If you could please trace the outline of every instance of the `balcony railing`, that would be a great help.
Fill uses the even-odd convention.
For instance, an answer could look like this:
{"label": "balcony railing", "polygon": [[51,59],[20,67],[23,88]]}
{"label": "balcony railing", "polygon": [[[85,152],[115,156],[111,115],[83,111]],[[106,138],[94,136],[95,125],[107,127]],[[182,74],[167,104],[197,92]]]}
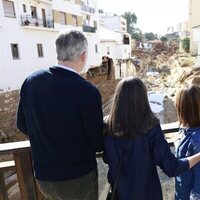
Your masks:
{"label": "balcony railing", "polygon": [[95,9],[88,6],[83,3],[85,2],[81,2],[81,10],[87,12],[91,13],[95,13]]}
{"label": "balcony railing", "polygon": [[94,27],[83,25],[83,32],[95,33],[96,32],[96,28]]}
{"label": "balcony railing", "polygon": [[44,19],[34,18],[30,16],[21,16],[21,25],[24,26],[30,26],[39,27],[50,28],[54,28],[54,21],[52,20],[48,20]]}

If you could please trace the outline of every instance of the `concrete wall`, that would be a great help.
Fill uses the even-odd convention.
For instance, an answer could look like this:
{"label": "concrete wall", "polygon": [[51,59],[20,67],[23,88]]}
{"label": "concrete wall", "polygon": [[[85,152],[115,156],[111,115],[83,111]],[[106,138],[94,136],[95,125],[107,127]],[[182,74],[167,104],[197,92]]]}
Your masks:
{"label": "concrete wall", "polygon": [[117,16],[100,16],[100,20],[103,22],[103,26],[108,29],[115,31],[122,31],[126,32],[127,30],[126,18],[125,20],[123,17]]}
{"label": "concrete wall", "polygon": [[[2,132],[8,137],[12,137],[18,132],[16,126],[16,111],[18,103],[19,96],[19,92],[18,90],[10,92],[2,93],[0,95],[0,144],[2,141],[1,140],[5,138],[2,138]],[[5,141],[6,143],[8,140]]]}
{"label": "concrete wall", "polygon": [[198,48],[197,43],[194,42],[193,39],[194,36],[193,35],[192,28],[196,26],[200,25],[200,14],[199,10],[200,6],[200,1],[198,0],[190,0],[189,3],[189,28],[191,35],[191,40],[190,49],[191,53],[196,54],[197,54],[197,50]]}

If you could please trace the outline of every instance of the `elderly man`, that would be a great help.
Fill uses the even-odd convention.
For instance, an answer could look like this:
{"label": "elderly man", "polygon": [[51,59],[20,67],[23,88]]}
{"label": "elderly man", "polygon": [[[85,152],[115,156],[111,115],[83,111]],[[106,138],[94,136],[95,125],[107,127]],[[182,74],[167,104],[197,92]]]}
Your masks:
{"label": "elderly man", "polygon": [[86,63],[88,42],[86,38],[81,32],[71,31],[72,32],[60,34],[56,41],[56,46],[58,63],[54,66],[47,69],[39,70],[28,77],[22,85],[17,116],[17,128],[29,136],[34,165],[35,175],[42,193],[47,199],[54,200],[98,200],[98,194],[97,164],[95,156],[96,152],[102,151],[102,132],[103,122],[101,100],[100,92],[91,84],[85,80],[79,75]]}

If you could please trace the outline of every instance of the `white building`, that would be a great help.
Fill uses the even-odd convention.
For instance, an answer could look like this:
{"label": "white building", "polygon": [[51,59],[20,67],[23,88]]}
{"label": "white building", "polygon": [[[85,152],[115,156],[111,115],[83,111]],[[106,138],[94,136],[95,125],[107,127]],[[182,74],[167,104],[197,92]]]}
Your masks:
{"label": "white building", "polygon": [[198,26],[197,26],[192,29],[193,35],[193,42],[195,42],[198,46],[198,53],[197,54],[199,63],[200,61],[200,25]]}
{"label": "white building", "polygon": [[120,16],[112,15],[108,15],[103,13],[102,15],[101,13],[100,19],[103,26],[105,28],[115,31],[125,32],[126,34],[127,30],[127,23],[126,19]]}
{"label": "white building", "polygon": [[1,92],[6,92],[4,91],[19,89],[22,83],[27,76],[32,72],[40,68],[44,68],[45,66],[49,66],[54,64],[56,60],[55,49],[54,44],[55,38],[58,33],[54,27],[53,17],[52,2],[50,1],[40,1],[18,0],[9,1],[5,0],[0,0],[0,17],[1,21],[0,36],[0,58],[1,62],[0,67],[0,86]]}
{"label": "white building", "polygon": [[[88,0],[86,5],[79,0],[4,0],[0,0],[0,58],[1,62],[0,67],[0,92],[4,92],[11,90],[19,89],[25,78],[31,73],[41,68],[52,66],[56,63],[56,54],[54,42],[56,37],[61,30],[79,30],[85,32],[89,42],[89,49],[88,62],[85,70],[93,66],[101,64],[101,56],[98,49],[100,42],[98,32],[98,18],[97,5],[95,4],[95,0]],[[89,16],[87,23],[83,22],[84,16]]]}
{"label": "white building", "polygon": [[117,32],[101,27],[100,28],[100,32],[101,50],[102,56],[107,56],[116,60],[119,59],[126,59],[131,57],[131,39],[130,34],[127,33]]}
{"label": "white building", "polygon": [[110,57],[114,59],[126,59],[131,57],[131,38],[130,34],[127,33],[127,24],[126,19],[120,16],[116,16],[105,14],[103,13],[100,17],[100,34],[101,48],[102,56],[106,56]]}
{"label": "white building", "polygon": [[188,21],[184,21],[177,24],[177,32],[178,32],[181,39],[187,37],[191,36],[190,35]]}
{"label": "white building", "polygon": [[88,62],[86,66],[88,66],[88,68],[87,67],[86,72],[89,67],[90,68],[95,67],[101,64],[100,42],[99,33],[99,16],[97,2],[96,0],[85,0],[81,1],[81,9],[83,25],[83,32],[84,32],[88,39],[89,46],[88,51]]}

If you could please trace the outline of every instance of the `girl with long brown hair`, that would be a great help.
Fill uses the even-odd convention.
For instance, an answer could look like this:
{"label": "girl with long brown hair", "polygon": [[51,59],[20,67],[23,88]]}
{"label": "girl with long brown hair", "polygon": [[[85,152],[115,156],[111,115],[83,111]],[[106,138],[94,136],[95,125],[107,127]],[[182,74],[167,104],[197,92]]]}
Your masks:
{"label": "girl with long brown hair", "polygon": [[148,100],[146,87],[140,79],[136,77],[129,77],[119,82],[115,92],[111,111],[106,120],[107,127],[105,132],[104,143],[105,148],[104,157],[105,162],[109,165],[108,180],[112,187],[116,188],[115,199],[120,200],[162,200],[162,194],[161,187],[157,172],[156,166],[158,166],[170,177],[176,176],[194,166],[200,159],[200,154],[191,157],[178,159],[172,154],[163,134],[158,120],[151,110]]}

